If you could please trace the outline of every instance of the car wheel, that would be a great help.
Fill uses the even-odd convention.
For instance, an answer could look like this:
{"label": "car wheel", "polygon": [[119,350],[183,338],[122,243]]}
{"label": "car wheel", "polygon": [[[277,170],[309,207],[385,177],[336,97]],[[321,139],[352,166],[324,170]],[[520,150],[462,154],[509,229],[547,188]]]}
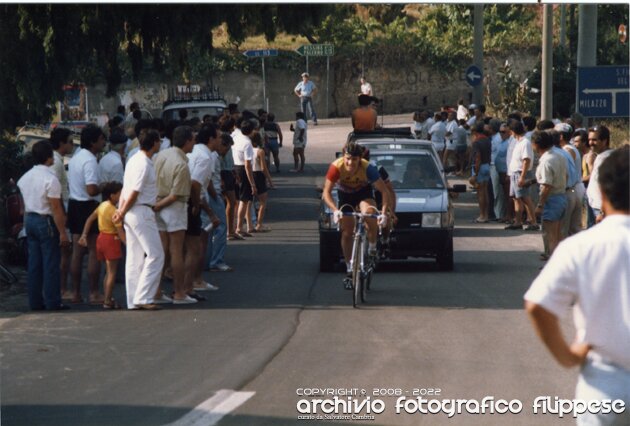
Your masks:
{"label": "car wheel", "polygon": [[335,266],[337,260],[334,255],[335,251],[330,248],[326,243],[327,243],[320,233],[319,257],[320,261],[320,272],[334,272]]}
{"label": "car wheel", "polygon": [[439,253],[437,257],[437,263],[439,268],[444,271],[452,271],[454,267],[453,254],[453,242],[452,237],[450,237],[443,252]]}

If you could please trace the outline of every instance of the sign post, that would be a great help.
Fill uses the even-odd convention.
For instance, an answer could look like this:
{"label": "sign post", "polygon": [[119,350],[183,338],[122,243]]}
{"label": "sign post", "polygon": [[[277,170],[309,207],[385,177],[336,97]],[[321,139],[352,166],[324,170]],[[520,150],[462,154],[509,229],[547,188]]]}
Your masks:
{"label": "sign post", "polygon": [[243,52],[243,55],[249,58],[256,58],[260,57],[262,60],[262,67],[263,89],[263,108],[266,108],[267,111],[269,111],[269,101],[266,96],[266,86],[265,63],[265,57],[276,56],[278,55],[278,49],[259,49],[257,50],[248,50]]}
{"label": "sign post", "polygon": [[586,117],[630,117],[629,104],[630,101],[629,66],[620,66],[578,67],[577,97],[576,101],[577,111]]}
{"label": "sign post", "polygon": [[330,70],[329,60],[330,56],[334,55],[334,45],[330,44],[312,44],[310,45],[303,45],[295,50],[300,56],[305,56],[306,64],[306,72],[309,73],[308,66],[308,60],[309,56],[327,56],[327,65],[326,88],[326,117],[328,116],[329,88],[329,68]]}
{"label": "sign post", "polygon": [[474,87],[479,85],[482,81],[482,79],[483,75],[481,70],[476,66],[475,65],[471,65],[466,69],[465,74],[466,80],[470,86]]}

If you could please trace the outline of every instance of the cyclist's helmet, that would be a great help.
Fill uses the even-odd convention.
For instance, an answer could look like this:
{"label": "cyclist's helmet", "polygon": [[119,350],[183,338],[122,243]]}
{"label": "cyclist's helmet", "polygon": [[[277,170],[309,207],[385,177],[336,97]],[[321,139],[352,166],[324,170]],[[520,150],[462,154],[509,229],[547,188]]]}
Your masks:
{"label": "cyclist's helmet", "polygon": [[351,141],[346,143],[343,150],[344,153],[353,157],[362,157],[363,155],[363,147],[362,147],[357,143],[353,141]]}

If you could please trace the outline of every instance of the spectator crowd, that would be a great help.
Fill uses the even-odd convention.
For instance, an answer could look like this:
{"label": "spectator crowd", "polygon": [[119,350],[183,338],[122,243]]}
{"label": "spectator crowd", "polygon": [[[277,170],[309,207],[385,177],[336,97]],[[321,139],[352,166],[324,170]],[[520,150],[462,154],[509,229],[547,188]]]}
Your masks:
{"label": "spectator crowd", "polygon": [[[72,304],[87,302],[108,309],[126,308],[142,310],[160,310],[162,304],[193,304],[207,299],[201,292],[218,290],[217,286],[204,281],[203,271],[228,272],[234,270],[226,263],[227,241],[244,240],[259,232],[272,231],[264,222],[269,188],[274,188],[269,166],[272,158],[276,173],[280,172],[279,149],[282,145],[282,133],[273,115],[261,109],[255,114],[249,111],[239,112],[236,104],[230,104],[223,115],[188,119],[186,109],[180,110],[180,120],[164,123],[159,119],[143,119],[135,102],[126,116],[124,106],[119,107],[116,115],[102,128],[91,124],[82,129],[79,148],[75,150],[71,130],[59,127],[52,130],[49,140],[37,142],[32,149],[33,167],[17,182],[25,203],[25,224],[28,248],[28,283],[29,305],[32,310],[66,310]],[[294,141],[297,171],[303,171],[306,140],[306,124],[299,116],[295,126],[299,131]],[[117,277],[125,281],[126,305],[114,299],[113,290]],[[88,295],[83,294],[82,283],[83,261],[87,255]],[[162,284],[163,279],[172,279],[172,293],[167,294]],[[100,281],[102,263],[106,266],[102,292]],[[66,169],[63,158],[72,153]]]}

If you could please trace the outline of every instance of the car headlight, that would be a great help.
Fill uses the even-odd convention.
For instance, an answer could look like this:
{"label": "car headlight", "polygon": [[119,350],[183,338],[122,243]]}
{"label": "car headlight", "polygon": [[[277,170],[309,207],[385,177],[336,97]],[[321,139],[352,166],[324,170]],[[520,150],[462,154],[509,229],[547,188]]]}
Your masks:
{"label": "car headlight", "polygon": [[437,228],[441,227],[441,213],[423,213],[422,216],[422,227],[431,228]]}

